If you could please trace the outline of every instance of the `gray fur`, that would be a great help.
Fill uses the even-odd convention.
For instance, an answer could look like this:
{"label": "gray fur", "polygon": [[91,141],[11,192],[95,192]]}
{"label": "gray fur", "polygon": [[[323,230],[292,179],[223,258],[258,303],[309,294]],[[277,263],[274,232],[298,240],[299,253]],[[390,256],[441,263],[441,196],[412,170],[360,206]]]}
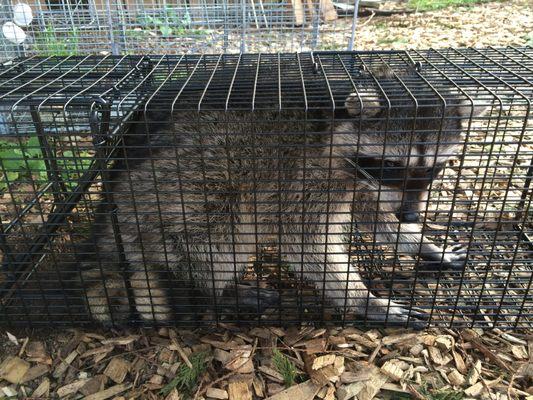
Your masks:
{"label": "gray fur", "polygon": [[[366,103],[353,94],[345,103],[351,118],[343,121],[307,121],[304,111],[206,112],[177,112],[172,115],[173,122],[157,133],[147,131],[152,150],[136,163],[131,160],[123,170],[114,172],[112,189],[118,209],[117,215],[126,257],[131,273],[130,279],[137,310],[143,319],[160,321],[171,318],[171,309],[167,303],[165,291],[154,271],[168,269],[177,276],[190,279],[212,297],[220,296],[225,287],[234,283],[260,245],[273,244],[279,246],[283,261],[293,266],[295,272],[303,271],[303,277],[315,283],[337,307],[357,313],[366,313],[369,319],[404,323],[415,314],[388,299],[376,298],[363,284],[356,265],[351,265],[347,251],[348,233],[354,225],[362,231],[377,232],[376,240],[398,245],[397,252],[417,254],[449,264],[462,259],[461,255],[440,248],[421,235],[420,225],[400,223],[396,215],[404,194],[402,189],[391,187],[368,175],[355,160],[360,156],[371,156],[397,159],[406,164],[408,158],[421,156],[420,151],[438,156],[442,162],[460,150],[462,127],[459,118],[466,107],[453,106],[446,108],[445,120],[441,131],[442,107],[434,106],[418,110],[428,118],[413,123],[414,108],[376,109],[380,94],[376,92]],[[107,288],[96,286],[89,291],[89,307],[95,319],[105,322],[110,320],[110,307],[115,311],[125,311],[125,289],[119,277],[101,272],[94,275],[106,279]],[[116,252],[112,227],[108,223],[96,235],[100,254]],[[106,290],[123,299],[110,305],[103,296]],[[422,190],[415,194],[422,201],[428,195]]]}

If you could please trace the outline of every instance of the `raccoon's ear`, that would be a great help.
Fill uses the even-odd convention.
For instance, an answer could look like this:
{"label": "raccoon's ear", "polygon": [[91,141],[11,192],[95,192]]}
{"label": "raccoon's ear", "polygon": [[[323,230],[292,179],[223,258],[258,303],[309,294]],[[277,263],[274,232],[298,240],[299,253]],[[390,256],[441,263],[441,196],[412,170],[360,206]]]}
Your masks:
{"label": "raccoon's ear", "polygon": [[354,117],[358,116],[365,117],[372,117],[378,114],[380,110],[380,102],[377,93],[363,93],[362,95],[355,93],[351,93],[345,101],[345,108],[349,115]]}

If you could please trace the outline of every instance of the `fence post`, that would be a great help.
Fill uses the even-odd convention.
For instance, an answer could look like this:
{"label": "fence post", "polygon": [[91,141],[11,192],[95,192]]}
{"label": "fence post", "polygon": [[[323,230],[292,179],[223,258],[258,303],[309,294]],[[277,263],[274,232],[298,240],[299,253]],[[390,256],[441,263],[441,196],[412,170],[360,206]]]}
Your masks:
{"label": "fence post", "polygon": [[106,9],[107,13],[107,20],[109,27],[109,37],[110,41],[111,51],[113,55],[119,55],[120,53],[120,49],[119,45],[116,41],[115,37],[113,20],[111,7],[110,0],[105,0]]}
{"label": "fence post", "polygon": [[352,21],[351,34],[350,40],[348,46],[348,51],[353,51],[355,39],[356,28],[357,26],[358,12],[360,0],[354,0],[354,13]]}

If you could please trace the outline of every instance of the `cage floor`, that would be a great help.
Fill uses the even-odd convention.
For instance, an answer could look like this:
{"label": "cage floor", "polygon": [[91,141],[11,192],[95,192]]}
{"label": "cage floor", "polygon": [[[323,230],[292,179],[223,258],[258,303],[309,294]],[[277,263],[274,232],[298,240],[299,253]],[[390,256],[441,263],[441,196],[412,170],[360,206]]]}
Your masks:
{"label": "cage floor", "polygon": [[[450,327],[529,327],[533,323],[531,311],[533,299],[530,288],[533,281],[533,244],[518,232],[507,232],[498,234],[478,232],[472,236],[471,255],[464,273],[425,270],[412,259],[399,259],[390,252],[374,246],[373,252],[368,251],[371,244],[363,244],[365,256],[355,255],[351,259],[360,272],[365,283],[377,297],[387,298],[425,312],[429,318],[428,323],[433,326]],[[377,325],[363,316],[337,310],[318,292],[313,284],[299,279],[297,268],[279,262],[276,248],[264,248],[258,260],[252,259],[239,284],[253,293],[274,293],[277,298],[274,304],[259,310],[239,299],[235,305],[235,293],[230,290],[218,301],[217,312],[209,306],[206,295],[197,291],[172,293],[170,299],[178,308],[174,324],[181,326],[210,326],[218,322],[285,325],[304,322],[322,322],[328,324],[358,324]],[[13,290],[11,299],[1,305],[6,324],[29,323],[35,326],[53,324],[93,324],[84,302],[85,290],[70,276],[54,273],[46,273],[46,264],[31,273],[24,284]],[[455,234],[458,241],[467,237],[467,230]],[[134,318],[129,322],[143,324],[142,320]],[[353,245],[354,252],[362,245],[357,243]],[[191,319],[192,314],[200,317]],[[175,285],[183,285],[176,281]]]}

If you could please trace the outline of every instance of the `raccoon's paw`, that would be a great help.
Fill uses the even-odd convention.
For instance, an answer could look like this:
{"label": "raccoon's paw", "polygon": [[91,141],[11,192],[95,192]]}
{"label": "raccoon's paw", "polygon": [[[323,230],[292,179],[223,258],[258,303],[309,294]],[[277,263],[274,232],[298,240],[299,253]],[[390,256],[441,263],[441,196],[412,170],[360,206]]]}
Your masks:
{"label": "raccoon's paw", "polygon": [[451,250],[444,250],[440,249],[434,252],[427,252],[422,254],[421,257],[423,261],[422,265],[424,270],[435,271],[445,270],[452,271],[463,271],[466,265],[467,257],[467,253],[462,245],[456,245],[451,248]]}
{"label": "raccoon's paw", "polygon": [[423,329],[427,326],[428,314],[414,307],[408,308],[387,299],[377,298],[371,298],[365,311],[365,314],[369,320],[378,321],[390,325],[413,328],[414,329]]}
{"label": "raccoon's paw", "polygon": [[238,284],[226,289],[222,301],[223,306],[233,311],[240,310],[257,314],[262,314],[267,308],[278,306],[280,302],[280,296],[277,290],[262,288],[251,285]]}
{"label": "raccoon's paw", "polygon": [[86,306],[94,320],[105,325],[121,325],[126,323],[129,319],[131,310],[129,303],[127,290],[122,277],[117,274],[103,273],[98,269],[81,272],[86,294]]}
{"label": "raccoon's paw", "polygon": [[167,288],[164,287],[158,274],[153,272],[137,272],[132,274],[130,280],[131,286],[133,290],[136,309],[142,319],[146,321],[166,322],[173,319],[173,312],[168,300]]}

